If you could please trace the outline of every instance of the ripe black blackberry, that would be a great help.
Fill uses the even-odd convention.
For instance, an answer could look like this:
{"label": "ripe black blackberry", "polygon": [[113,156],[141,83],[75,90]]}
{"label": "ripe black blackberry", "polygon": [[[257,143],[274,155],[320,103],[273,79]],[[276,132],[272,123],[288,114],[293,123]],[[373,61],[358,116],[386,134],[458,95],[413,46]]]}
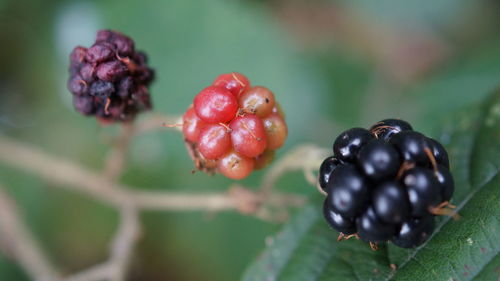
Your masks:
{"label": "ripe black blackberry", "polygon": [[154,77],[154,71],[147,66],[147,58],[145,54],[139,51],[135,51],[133,40],[119,32],[108,30],[99,30],[97,34],[95,43],[89,48],[79,46],[75,47],[70,55],[70,60],[68,88],[73,95],[73,102],[75,109],[84,115],[95,115],[101,122],[130,121],[141,111],[148,110],[152,107],[148,87]]}
{"label": "ripe black blackberry", "polygon": [[425,242],[434,230],[434,215],[450,214],[450,209],[455,207],[449,203],[454,190],[453,178],[449,170],[449,159],[446,151],[440,143],[415,131],[409,123],[402,120],[388,119],[376,123],[369,130],[354,128],[341,133],[334,142],[333,149],[334,155],[325,159],[319,170],[319,185],[327,194],[323,208],[324,217],[330,226],[340,232],[339,239],[355,236],[375,246],[377,242],[391,241],[399,247],[409,248],[418,246]]}

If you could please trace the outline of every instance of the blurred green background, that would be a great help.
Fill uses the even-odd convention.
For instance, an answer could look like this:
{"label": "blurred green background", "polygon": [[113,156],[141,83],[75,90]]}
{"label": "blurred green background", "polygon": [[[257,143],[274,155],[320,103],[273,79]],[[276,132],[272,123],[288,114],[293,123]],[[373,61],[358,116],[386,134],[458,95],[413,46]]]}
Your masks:
{"label": "blurred green background", "polygon": [[[0,133],[40,147],[46,151],[78,162],[98,171],[109,147],[105,139],[116,132],[116,127],[100,127],[93,118],[83,118],[72,109],[70,93],[66,89],[68,54],[75,45],[91,46],[96,30],[104,28],[116,29],[134,38],[137,48],[146,51],[158,76],[151,90],[155,113],[181,115],[198,91],[207,85],[220,73],[238,71],[248,76],[253,84],[265,85],[274,91],[286,113],[290,134],[286,146],[279,151],[278,158],[297,144],[309,142],[328,147],[342,130],[355,126],[366,127],[384,118],[395,117],[409,120],[417,130],[436,136],[435,128],[450,112],[479,100],[500,83],[500,6],[497,1],[432,0],[418,1],[383,0],[374,1],[180,0],[158,1],[149,0],[77,1],[0,0]],[[144,232],[133,260],[130,280],[203,280],[236,281],[248,263],[253,260],[264,246],[265,237],[278,230],[281,226],[234,213],[219,214],[147,212],[143,214]],[[55,188],[38,178],[0,163],[0,181],[17,200],[31,229],[41,241],[53,261],[67,272],[77,271],[104,260],[107,255],[107,245],[117,225],[117,215],[114,210],[72,193]],[[123,177],[124,183],[146,189],[179,190],[190,192],[225,191],[232,182],[219,175],[211,177],[201,173],[191,174],[192,164],[184,149],[181,136],[174,130],[164,129],[135,138],[131,148],[129,165]],[[299,174],[289,174],[279,184],[278,189],[314,196],[315,192]],[[27,280],[27,276],[10,260],[0,253],[0,280]],[[256,172],[242,183],[256,188],[263,172]]]}

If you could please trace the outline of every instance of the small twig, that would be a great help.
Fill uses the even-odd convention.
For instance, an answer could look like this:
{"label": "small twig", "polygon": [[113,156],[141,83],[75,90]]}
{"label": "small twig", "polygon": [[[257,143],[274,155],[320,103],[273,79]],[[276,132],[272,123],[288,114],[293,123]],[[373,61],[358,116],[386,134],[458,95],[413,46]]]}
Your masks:
{"label": "small twig", "polygon": [[102,280],[121,281],[125,280],[130,259],[135,245],[140,235],[140,227],[138,210],[129,206],[123,206],[120,211],[121,223],[116,233],[111,246],[109,259],[103,263],[99,264],[80,272],[66,278],[65,281],[94,281]]}
{"label": "small twig", "polygon": [[261,189],[262,194],[268,194],[281,176],[288,171],[301,170],[303,171],[308,182],[315,187],[317,179],[312,172],[317,170],[324,158],[328,156],[329,151],[327,149],[308,144],[297,147],[290,152],[274,164],[268,171],[262,180]]}
{"label": "small twig", "polygon": [[15,203],[3,189],[0,189],[0,243],[7,256],[12,256],[33,280],[44,281],[49,281],[60,280],[59,274],[42,251],[36,240],[32,236],[26,226],[23,224]]}
{"label": "small twig", "polygon": [[105,166],[103,174],[107,178],[111,181],[115,180],[121,175],[125,165],[127,155],[130,142],[134,134],[134,130],[135,128],[133,123],[129,122],[121,125],[120,131],[119,135],[113,143],[112,148],[106,157]]}
{"label": "small twig", "polygon": [[[155,131],[166,130],[161,124],[182,124],[182,116],[172,116],[156,114],[152,114],[147,117],[143,119],[137,120],[135,127],[134,135],[142,135],[146,133]],[[182,130],[182,126],[176,126],[177,129]]]}

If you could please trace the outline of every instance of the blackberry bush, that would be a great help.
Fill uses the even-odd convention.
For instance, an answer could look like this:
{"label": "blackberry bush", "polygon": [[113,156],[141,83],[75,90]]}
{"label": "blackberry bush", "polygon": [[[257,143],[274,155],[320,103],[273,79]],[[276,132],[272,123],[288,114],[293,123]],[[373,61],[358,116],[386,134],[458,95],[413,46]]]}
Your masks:
{"label": "blackberry bush", "polygon": [[284,116],[274,96],[273,92],[262,86],[251,87],[249,80],[242,74],[233,72],[218,76],[212,84],[201,91],[194,97],[193,104],[188,108],[183,117],[183,132],[186,145],[197,169],[210,173],[218,172],[229,178],[240,179],[247,177],[254,169],[261,169],[271,162],[274,156],[274,151],[282,146],[286,139],[288,131]]}
{"label": "blackberry bush", "polygon": [[448,206],[454,189],[453,178],[449,170],[449,162],[447,152],[439,142],[413,130],[410,124],[402,120],[386,119],[375,124],[368,130],[361,128],[354,128],[341,133],[334,142],[333,147],[334,155],[325,159],[319,170],[319,185],[327,194],[324,204],[324,217],[330,226],[340,232],[340,238],[349,235],[355,235],[372,244],[385,241],[391,241],[397,246],[409,248],[421,245],[433,232],[435,215],[446,213],[442,209]]}
{"label": "blackberry bush", "polygon": [[130,121],[141,111],[148,110],[152,108],[148,88],[154,77],[154,71],[147,66],[147,57],[145,53],[135,50],[134,43],[132,39],[118,32],[109,30],[99,30],[97,34],[95,43],[89,48],[79,46],[75,47],[70,55],[70,60],[68,88],[73,95],[73,103],[77,111],[86,116],[94,115],[103,123]]}

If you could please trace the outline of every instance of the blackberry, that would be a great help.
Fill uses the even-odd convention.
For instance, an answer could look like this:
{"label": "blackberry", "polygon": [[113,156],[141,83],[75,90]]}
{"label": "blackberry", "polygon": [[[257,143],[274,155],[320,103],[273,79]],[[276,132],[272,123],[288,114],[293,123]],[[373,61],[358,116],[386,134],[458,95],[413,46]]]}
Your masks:
{"label": "blackberry", "polygon": [[97,32],[95,43],[89,49],[79,46],[75,47],[70,55],[70,60],[68,86],[69,91],[73,94],[73,102],[75,109],[84,115],[95,115],[100,121],[109,122],[121,122],[133,120],[139,112],[152,108],[148,88],[154,77],[154,71],[147,64],[147,58],[145,54],[135,50],[134,43],[132,39],[118,32],[109,30],[101,30]]}
{"label": "blackberry", "polygon": [[353,219],[345,217],[338,213],[333,210],[330,206],[326,200],[323,205],[323,214],[325,219],[331,227],[340,232],[347,235],[352,234],[357,232],[355,223]]}
{"label": "blackberry", "polygon": [[346,217],[352,218],[362,212],[366,204],[369,200],[370,188],[367,181],[360,172],[359,173],[355,167],[351,165],[342,165],[335,169],[335,171],[330,175],[331,179],[328,184],[327,188],[328,192],[331,196],[327,197],[329,203],[333,210]]}
{"label": "blackberry", "polygon": [[338,159],[332,156],[327,158],[322,162],[322,163],[320,167],[320,172],[319,183],[322,190],[326,191],[327,184],[329,180],[331,174],[341,163]]}
{"label": "blackberry", "polygon": [[359,152],[357,156],[357,163],[360,169],[370,180],[379,181],[385,179],[394,177],[398,171],[400,164],[400,158],[397,150],[385,141],[375,139],[366,144]]}
{"label": "blackberry", "polygon": [[420,245],[426,241],[430,236],[434,229],[434,216],[427,216],[422,218],[414,218],[402,223],[399,230],[396,234],[391,241],[396,245],[403,248],[412,248]]}
{"label": "blackberry", "polygon": [[408,248],[419,246],[431,236],[434,228],[434,216],[442,214],[450,214],[450,208],[454,207],[449,203],[454,191],[453,177],[449,170],[449,159],[446,150],[439,142],[413,130],[410,124],[402,120],[388,119],[375,123],[369,131],[361,128],[354,128],[343,132],[335,140],[333,145],[334,155],[325,159],[319,168],[319,185],[327,194],[323,207],[323,215],[330,226],[341,233],[338,238],[347,238],[357,235],[363,240],[372,243],[391,241],[399,247]]}
{"label": "blackberry", "polygon": [[441,191],[438,180],[431,170],[425,168],[417,167],[409,170],[403,176],[402,181],[407,190],[408,196],[412,211],[412,216],[417,217],[422,217],[428,214],[430,208],[438,205],[441,201]]}
{"label": "blackberry", "polygon": [[373,138],[369,131],[365,129],[361,128],[352,128],[352,129],[345,131],[338,136],[335,141],[333,145],[333,151],[335,156],[340,160],[348,162],[351,162],[355,160],[357,154],[361,148]]}
{"label": "blackberry", "polygon": [[425,148],[430,149],[430,145],[425,136],[417,132],[413,131],[404,131],[394,135],[394,136],[389,139],[390,144],[394,145],[396,149],[400,152],[401,156],[404,161],[411,162],[418,164],[422,164],[426,165],[430,163],[428,156],[425,151]]}
{"label": "blackberry", "polygon": [[407,122],[399,119],[385,119],[375,124],[370,128],[370,132],[374,134],[378,139],[387,140],[392,136],[400,132],[405,131],[412,131],[413,129],[411,125]]}
{"label": "blackberry", "polygon": [[445,201],[449,201],[451,198],[454,191],[454,181],[452,176],[450,172],[446,167],[442,165],[438,165],[436,170],[435,173],[437,180],[438,180],[441,192],[442,200]]}
{"label": "blackberry", "polygon": [[448,170],[450,167],[448,155],[444,147],[438,142],[434,139],[430,138],[427,139],[429,147],[433,154],[438,164],[445,166]]}
{"label": "blackberry", "polygon": [[377,187],[373,195],[372,199],[372,203],[375,211],[378,217],[382,220],[388,223],[400,223],[404,220],[408,218],[410,214],[410,205],[407,194],[405,188],[401,184],[396,181],[389,181],[381,184]]}
{"label": "blackberry", "polygon": [[396,224],[384,223],[376,214],[372,207],[368,207],[368,209],[356,219],[356,226],[359,235],[362,240],[369,242],[375,242],[373,243],[390,240],[394,234],[396,230]]}

